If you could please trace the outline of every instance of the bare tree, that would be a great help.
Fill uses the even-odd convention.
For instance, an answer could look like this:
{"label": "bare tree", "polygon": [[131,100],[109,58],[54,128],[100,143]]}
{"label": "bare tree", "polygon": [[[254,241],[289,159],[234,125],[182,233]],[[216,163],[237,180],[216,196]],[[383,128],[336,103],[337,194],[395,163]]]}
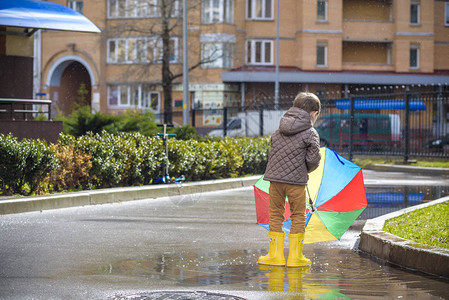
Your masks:
{"label": "bare tree", "polygon": [[[173,101],[172,92],[174,82],[183,76],[182,69],[178,66],[171,64],[171,60],[175,54],[173,39],[177,38],[179,42],[182,33],[182,0],[154,0],[152,1],[144,1],[146,6],[136,7],[131,5],[127,7],[129,14],[139,14],[139,10],[145,9],[146,13],[155,15],[155,18],[128,19],[114,20],[115,24],[111,24],[107,33],[107,37],[142,36],[153,38],[153,42],[156,49],[152,58],[148,54],[144,59],[138,58],[139,64],[129,64],[127,71],[122,74],[128,81],[130,77],[139,78],[149,78],[148,82],[154,84],[160,84],[163,90],[164,106],[164,123],[172,123],[172,105]],[[206,55],[196,55],[189,62],[189,72],[204,64],[210,63],[220,58],[221,53],[215,52],[209,53]],[[199,26],[201,5],[203,0],[189,0],[188,5],[189,15],[193,16],[193,20],[189,20],[190,27],[197,21]],[[154,75],[154,71],[159,69],[160,75],[160,79],[156,79]],[[137,6],[143,0],[136,0]],[[143,56],[146,54],[140,53],[136,54]],[[195,51],[202,51],[199,48]]]}

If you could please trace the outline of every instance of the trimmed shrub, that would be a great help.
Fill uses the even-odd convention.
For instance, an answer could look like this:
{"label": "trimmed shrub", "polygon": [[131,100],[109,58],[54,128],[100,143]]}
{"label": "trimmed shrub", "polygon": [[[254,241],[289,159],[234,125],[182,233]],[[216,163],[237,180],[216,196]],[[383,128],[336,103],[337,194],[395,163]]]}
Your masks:
{"label": "trimmed shrub", "polygon": [[258,138],[239,138],[238,143],[242,157],[243,161],[242,165],[238,171],[240,175],[253,174],[263,174],[267,165],[270,147],[270,137],[260,137]]}
{"label": "trimmed shrub", "polygon": [[51,170],[55,169],[58,165],[57,160],[52,150],[45,141],[28,139],[24,139],[20,142],[10,134],[7,136],[0,134],[0,189],[3,194],[17,194],[30,195],[38,190],[45,177],[47,177]]}
{"label": "trimmed shrub", "polygon": [[78,149],[65,145],[57,144],[51,146],[59,163],[59,167],[51,171],[48,181],[51,189],[55,191],[86,189],[89,187],[89,172],[92,166],[91,157],[90,155],[85,153]]}
{"label": "trimmed shrub", "polygon": [[[4,194],[30,194],[46,187],[50,191],[107,188],[113,187],[146,185],[163,175],[166,160],[164,143],[160,137],[149,137],[137,132],[113,134],[103,131],[95,134],[91,132],[79,137],[63,134],[59,138],[59,143],[50,147],[44,142],[37,140],[24,140],[20,142],[10,135],[6,136],[0,135],[0,191]],[[268,158],[269,146],[269,137],[262,138],[226,138],[218,140],[197,141],[193,139],[187,140],[168,139],[169,171],[170,176],[177,177],[183,175],[190,181],[235,177],[247,174],[260,174],[264,172]]]}
{"label": "trimmed shrub", "polygon": [[81,137],[77,138],[67,135],[61,135],[59,141],[63,145],[71,146],[89,155],[92,166],[89,172],[89,184],[90,188],[103,188],[121,186],[130,186],[146,184],[150,184],[153,179],[162,175],[162,165],[165,156],[163,151],[162,140],[156,137],[146,137],[139,133],[129,133],[111,134],[104,131],[100,134],[89,133]]}
{"label": "trimmed shrub", "polygon": [[59,140],[62,145],[72,146],[90,155],[91,157],[92,166],[89,173],[89,184],[91,189],[100,188],[105,188],[118,186],[122,179],[123,170],[126,168],[126,156],[120,150],[120,140],[118,137],[103,131],[102,134],[94,134],[91,132],[76,139],[72,136],[65,135],[61,135]]}

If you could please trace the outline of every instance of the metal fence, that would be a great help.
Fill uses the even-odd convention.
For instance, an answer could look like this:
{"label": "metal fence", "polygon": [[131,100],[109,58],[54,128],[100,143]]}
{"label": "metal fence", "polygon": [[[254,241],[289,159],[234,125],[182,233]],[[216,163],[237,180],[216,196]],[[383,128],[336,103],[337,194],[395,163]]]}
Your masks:
{"label": "metal fence", "polygon": [[[435,92],[417,93],[406,92],[398,94],[354,95],[345,99],[334,99],[322,100],[322,111],[315,125],[321,140],[321,144],[327,146],[352,159],[353,155],[377,155],[402,156],[406,162],[411,157],[449,157],[449,93]],[[280,103],[276,105],[272,103],[261,103],[256,106],[192,109],[191,114],[191,125],[195,127],[200,134],[214,136],[257,136],[270,135],[278,128],[280,119],[287,109],[291,107],[292,101]],[[175,122],[178,117],[174,114],[173,118]]]}

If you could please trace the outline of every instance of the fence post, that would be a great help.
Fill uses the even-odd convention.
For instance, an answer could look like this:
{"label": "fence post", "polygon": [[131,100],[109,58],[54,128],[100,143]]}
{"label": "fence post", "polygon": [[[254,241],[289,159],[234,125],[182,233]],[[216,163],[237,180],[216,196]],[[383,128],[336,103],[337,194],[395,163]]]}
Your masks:
{"label": "fence post", "polygon": [[227,125],[228,121],[227,114],[227,107],[224,107],[223,110],[223,136],[226,137],[227,135]]}
{"label": "fence post", "polygon": [[196,127],[195,117],[196,111],[197,110],[193,108],[191,111],[191,116],[192,120],[191,118],[191,123],[192,127]]}
{"label": "fence post", "polygon": [[262,136],[263,136],[264,132],[263,127],[264,129],[264,123],[263,125],[264,120],[263,115],[264,105],[262,104],[260,104],[259,115],[259,135]]}
{"label": "fence post", "polygon": [[405,142],[404,149],[404,163],[407,163],[409,158],[409,121],[410,113],[409,106],[410,94],[407,86],[406,90],[404,102],[405,100],[405,112],[404,139],[404,144]]}
{"label": "fence post", "polygon": [[354,119],[355,121],[354,114],[354,98],[351,94],[350,99],[350,118],[349,137],[349,143],[348,148],[349,154],[349,160],[352,161],[353,159],[353,141],[354,123]]}

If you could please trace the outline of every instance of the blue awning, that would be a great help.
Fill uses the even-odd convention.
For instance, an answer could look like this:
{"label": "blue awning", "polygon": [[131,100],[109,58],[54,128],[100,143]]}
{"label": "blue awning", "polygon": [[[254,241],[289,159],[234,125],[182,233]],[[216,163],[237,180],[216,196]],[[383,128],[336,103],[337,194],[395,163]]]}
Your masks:
{"label": "blue awning", "polygon": [[83,15],[68,7],[55,3],[47,1],[29,0],[0,0],[0,25],[34,29],[42,29],[61,30],[85,32],[102,32],[99,28],[87,18]]}
{"label": "blue awning", "polygon": [[[405,110],[405,100],[389,99],[354,99],[354,110],[380,110],[384,109],[399,110]],[[409,111],[419,111],[426,110],[426,107],[423,101],[415,100],[409,100]],[[339,100],[334,100],[337,108],[343,110],[350,109],[350,99],[341,99]]]}

